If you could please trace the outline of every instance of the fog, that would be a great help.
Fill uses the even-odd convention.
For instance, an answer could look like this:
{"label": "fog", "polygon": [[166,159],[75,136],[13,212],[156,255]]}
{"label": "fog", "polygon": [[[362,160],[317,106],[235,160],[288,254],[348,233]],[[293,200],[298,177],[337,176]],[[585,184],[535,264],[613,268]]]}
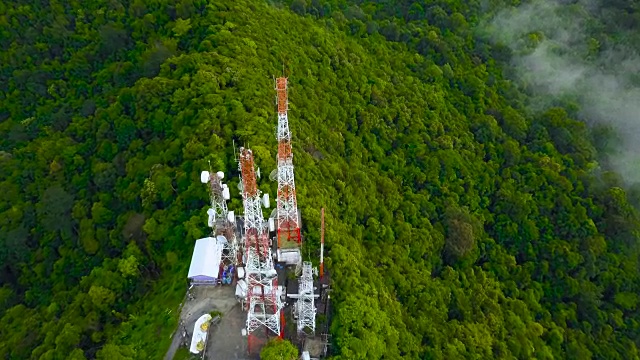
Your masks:
{"label": "fog", "polygon": [[535,1],[531,3],[501,11],[482,27],[493,42],[505,45],[513,51],[512,65],[516,76],[525,87],[534,94],[530,104],[532,110],[539,111],[549,106],[554,99],[569,98],[580,106],[580,117],[590,125],[607,125],[617,132],[620,143],[614,144],[615,152],[609,156],[609,165],[620,174],[628,185],[640,182],[640,87],[631,85],[631,81],[640,71],[640,58],[635,50],[623,40],[618,40],[622,45],[615,48],[599,46],[597,40],[589,38],[589,30],[595,26],[589,13],[599,11],[598,5],[592,1],[579,1],[569,5],[553,1]]}

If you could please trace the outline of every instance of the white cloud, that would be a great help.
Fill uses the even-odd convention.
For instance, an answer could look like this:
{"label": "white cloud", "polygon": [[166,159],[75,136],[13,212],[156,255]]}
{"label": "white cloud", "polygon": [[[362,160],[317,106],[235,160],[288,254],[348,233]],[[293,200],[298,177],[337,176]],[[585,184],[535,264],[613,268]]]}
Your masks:
{"label": "white cloud", "polygon": [[[514,50],[513,65],[520,80],[537,95],[531,102],[536,110],[541,106],[549,106],[550,97],[571,96],[577,100],[582,112],[581,116],[590,124],[606,124],[612,126],[622,140],[618,147],[619,155],[610,162],[629,184],[640,182],[640,88],[630,86],[630,78],[640,73],[640,56],[629,46],[619,45],[615,48],[595,53],[594,61],[586,62],[584,58],[594,43],[589,37],[585,24],[590,20],[588,10],[593,11],[598,6],[593,2],[582,1],[572,5],[562,5],[554,1],[536,1],[499,12],[484,28],[495,42],[501,43]],[[527,49],[533,42],[527,38],[533,33],[545,34],[533,51]]]}

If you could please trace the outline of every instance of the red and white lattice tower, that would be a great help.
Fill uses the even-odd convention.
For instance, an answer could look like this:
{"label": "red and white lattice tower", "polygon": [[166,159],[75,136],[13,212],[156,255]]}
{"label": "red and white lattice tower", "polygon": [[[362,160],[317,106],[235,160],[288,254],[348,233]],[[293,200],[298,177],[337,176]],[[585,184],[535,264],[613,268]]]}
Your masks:
{"label": "red and white lattice tower", "polygon": [[247,313],[246,327],[249,343],[250,353],[255,335],[254,331],[264,326],[267,336],[270,331],[280,336],[280,313],[282,308],[277,283],[277,274],[274,268],[269,244],[267,224],[264,220],[262,210],[262,202],[259,189],[257,189],[255,168],[253,155],[251,150],[240,147],[239,162],[242,184],[242,192],[245,214],[245,259],[247,286]]}
{"label": "red and white lattice tower", "polygon": [[287,111],[288,111],[287,78],[279,76],[276,80],[278,118],[277,135],[278,144],[277,171],[278,188],[277,193],[277,227],[278,247],[280,248],[283,242],[294,241],[299,244],[301,240],[300,231],[300,227],[296,195],[296,190],[294,177],[293,156],[291,141],[291,135],[289,127]]}

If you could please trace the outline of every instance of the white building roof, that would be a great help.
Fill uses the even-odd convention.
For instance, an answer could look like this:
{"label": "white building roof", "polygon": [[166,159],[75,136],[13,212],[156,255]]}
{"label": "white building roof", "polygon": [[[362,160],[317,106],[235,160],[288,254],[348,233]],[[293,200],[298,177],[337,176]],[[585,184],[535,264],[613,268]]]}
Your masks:
{"label": "white building roof", "polygon": [[222,236],[218,236],[217,238],[210,237],[199,239],[196,241],[192,258],[188,274],[188,278],[201,277],[214,278],[218,278],[223,246],[227,239]]}
{"label": "white building roof", "polygon": [[295,248],[297,249],[290,249],[284,250],[278,249],[277,252],[278,261],[283,262],[289,265],[297,264],[301,261],[301,257],[299,249]]}

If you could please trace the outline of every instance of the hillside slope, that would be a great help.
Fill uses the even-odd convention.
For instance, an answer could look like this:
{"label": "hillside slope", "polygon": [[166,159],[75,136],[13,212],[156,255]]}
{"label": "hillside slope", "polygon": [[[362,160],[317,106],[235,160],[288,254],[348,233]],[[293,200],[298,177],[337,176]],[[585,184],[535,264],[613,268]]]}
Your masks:
{"label": "hillside slope", "polygon": [[[207,193],[197,179],[208,160],[232,176],[235,172],[232,143],[250,145],[263,172],[274,168],[276,151],[273,76],[280,73],[284,61],[290,81],[290,120],[293,134],[298,197],[307,236],[306,254],[317,249],[320,206],[326,207],[328,260],[334,282],[334,349],[339,359],[568,358],[634,359],[639,339],[637,217],[621,189],[593,180],[594,153],[583,125],[569,118],[562,109],[552,109],[538,118],[527,117],[517,106],[519,94],[494,65],[489,49],[476,44],[461,9],[438,12],[431,25],[402,24],[379,12],[377,20],[355,6],[328,3],[321,7],[331,18],[300,17],[310,9],[304,1],[281,7],[254,0],[196,2],[187,0],[176,3],[121,1],[40,5],[36,2],[10,9],[0,8],[2,30],[0,64],[1,133],[0,258],[2,265],[0,299],[0,357],[14,359],[161,358],[175,324],[175,310],[184,292],[186,271],[195,239],[206,234]],[[276,185],[264,180],[260,187],[274,195]],[[239,211],[241,203],[236,193],[229,207]],[[413,15],[426,11],[406,5]]]}

